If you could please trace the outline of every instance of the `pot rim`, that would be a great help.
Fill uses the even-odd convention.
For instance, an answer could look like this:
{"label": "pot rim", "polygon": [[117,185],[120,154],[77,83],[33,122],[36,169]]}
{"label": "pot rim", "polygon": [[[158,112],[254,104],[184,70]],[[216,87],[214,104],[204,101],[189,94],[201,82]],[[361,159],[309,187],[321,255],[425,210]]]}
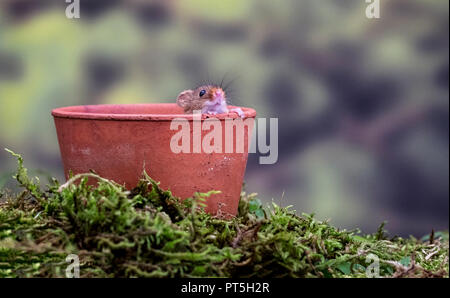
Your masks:
{"label": "pot rim", "polygon": [[[126,107],[132,108],[150,106],[158,106],[164,108],[173,108],[178,105],[174,103],[145,103],[143,104],[111,104],[89,105],[82,105],[62,107],[53,109],[51,113],[53,117],[58,118],[83,119],[100,120],[118,120],[141,121],[149,120],[160,121],[169,121],[178,118],[193,120],[193,114],[181,114],[169,113],[165,114],[161,113],[147,113],[143,114],[129,113],[131,114],[123,113],[116,113],[110,112],[104,113],[92,112],[93,109],[97,110],[102,107],[112,109],[116,109]],[[202,119],[208,118],[227,119],[234,119],[240,117],[235,113],[231,113],[229,114],[207,115],[202,115]],[[244,113],[246,118],[252,118],[256,117],[256,112],[254,109],[245,107],[240,107]],[[231,108],[238,108],[238,106],[228,106]],[[181,113],[183,111],[179,108]]]}

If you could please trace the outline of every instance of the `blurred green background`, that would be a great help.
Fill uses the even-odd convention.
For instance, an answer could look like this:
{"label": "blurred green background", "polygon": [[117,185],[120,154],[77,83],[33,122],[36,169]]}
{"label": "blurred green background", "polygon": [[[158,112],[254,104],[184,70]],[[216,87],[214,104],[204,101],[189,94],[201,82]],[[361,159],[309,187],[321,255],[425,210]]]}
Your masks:
{"label": "blurred green background", "polygon": [[[366,3],[362,0],[235,0],[219,1],[197,0],[144,1],[136,0],[81,0],[81,19],[66,19],[64,0],[0,0],[0,148],[7,147],[23,155],[29,168],[41,176],[55,175],[62,180],[62,168],[51,109],[67,105],[117,103],[173,102],[180,91],[193,87],[206,78],[219,80],[227,73],[227,80],[235,79],[230,96],[233,104],[256,108],[259,117],[279,117],[279,162],[274,165],[258,165],[258,155],[250,155],[246,177],[246,191],[259,193],[262,200],[292,206],[299,212],[315,212],[320,219],[331,219],[332,224],[345,228],[359,227],[366,232],[373,232],[382,220],[388,220],[387,228],[392,234],[420,236],[434,230],[448,229],[449,199],[449,34],[449,2],[444,0],[397,0],[381,1],[381,19],[367,19],[365,15]],[[10,177],[15,168],[15,161],[5,152],[0,152],[0,187],[14,187]]]}

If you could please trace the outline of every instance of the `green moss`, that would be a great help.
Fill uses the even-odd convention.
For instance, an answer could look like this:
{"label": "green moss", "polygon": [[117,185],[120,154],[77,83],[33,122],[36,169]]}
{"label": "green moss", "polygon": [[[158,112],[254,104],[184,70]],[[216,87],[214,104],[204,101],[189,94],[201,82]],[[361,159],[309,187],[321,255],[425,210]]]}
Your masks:
{"label": "green moss", "polygon": [[[448,233],[435,233],[428,239],[387,239],[383,224],[374,235],[361,235],[358,230],[352,231],[339,230],[307,214],[298,216],[287,208],[282,208],[274,204],[269,208],[264,208],[255,194],[242,193],[238,216],[229,221],[206,214],[203,210],[204,203],[212,193],[200,194],[181,202],[168,191],[163,190],[144,172],[140,184],[130,192],[121,186],[92,173],[74,176],[62,186],[56,180],[43,191],[38,183],[28,177],[21,156],[11,152],[18,160],[18,169],[15,178],[23,189],[22,193],[12,196],[4,193],[0,206],[0,277],[64,277],[68,254],[78,254],[80,261],[80,277],[366,277],[366,271],[371,272],[373,259],[378,258],[380,276],[407,277],[448,277]],[[94,187],[87,183],[89,179],[96,179],[99,183]]]}

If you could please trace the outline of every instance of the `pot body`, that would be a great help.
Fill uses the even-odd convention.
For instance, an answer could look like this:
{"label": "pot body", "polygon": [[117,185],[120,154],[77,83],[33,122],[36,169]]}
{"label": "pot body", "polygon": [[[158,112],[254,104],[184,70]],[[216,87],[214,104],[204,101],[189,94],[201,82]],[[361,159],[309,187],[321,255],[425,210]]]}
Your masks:
{"label": "pot body", "polygon": [[[185,115],[176,104],[143,104],[139,105],[112,105],[78,106],[61,108],[51,111],[54,118],[66,179],[71,172],[75,174],[88,172],[92,169],[101,176],[113,180],[129,189],[135,187],[142,176],[144,168],[153,179],[160,182],[160,186],[171,191],[174,195],[183,199],[190,197],[196,192],[207,192],[215,189],[222,193],[210,195],[206,202],[206,212],[227,217],[236,215],[247,162],[249,143],[256,113],[253,109],[242,108],[247,117],[246,126],[241,136],[244,143],[244,150],[238,154],[235,147],[231,153],[226,153],[226,134],[230,132],[226,130],[226,121],[234,121],[222,115],[207,120],[197,121],[201,116]],[[209,133],[208,144],[220,145],[220,136],[222,148],[217,147],[213,153],[201,146]],[[176,153],[182,141],[186,141],[189,136],[189,151]],[[215,121],[217,126],[208,125],[211,129],[201,128],[208,121]],[[183,138],[174,143],[175,134],[183,132]],[[210,144],[212,130],[215,130],[216,139]],[[236,141],[237,134],[233,134],[230,139]],[[197,144],[200,139],[202,144]]]}

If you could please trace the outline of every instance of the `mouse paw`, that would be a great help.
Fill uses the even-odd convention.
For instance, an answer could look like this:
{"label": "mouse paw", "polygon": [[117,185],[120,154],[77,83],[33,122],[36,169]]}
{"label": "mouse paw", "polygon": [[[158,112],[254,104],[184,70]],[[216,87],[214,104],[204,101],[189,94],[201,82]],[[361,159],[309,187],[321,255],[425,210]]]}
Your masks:
{"label": "mouse paw", "polygon": [[237,115],[243,119],[244,117],[245,119],[245,114],[242,110],[241,108],[233,108],[235,109],[231,109],[230,112],[235,112],[233,113],[239,114]]}
{"label": "mouse paw", "polygon": [[208,111],[207,114],[212,115],[216,115],[219,114],[215,111]]}

